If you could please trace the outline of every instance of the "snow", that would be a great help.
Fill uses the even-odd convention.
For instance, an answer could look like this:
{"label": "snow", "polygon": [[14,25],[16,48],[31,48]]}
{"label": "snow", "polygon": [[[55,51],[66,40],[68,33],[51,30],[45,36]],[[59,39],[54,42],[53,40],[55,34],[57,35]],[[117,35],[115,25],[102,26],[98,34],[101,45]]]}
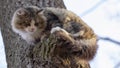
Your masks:
{"label": "snow", "polygon": [[119,59],[120,55],[120,46],[107,41],[100,41],[98,42],[99,46],[96,56],[91,62],[91,68],[115,68],[116,64],[120,62],[120,57]]}
{"label": "snow", "polygon": [[[68,7],[66,8],[74,12],[78,15],[90,26],[91,26],[97,35],[103,37],[109,37],[120,42],[120,29],[119,31],[120,27],[120,0],[64,0],[65,4]],[[120,65],[117,66],[115,66],[119,63],[120,64],[120,45],[118,45],[112,42],[103,40],[99,40],[101,41],[98,41],[98,45],[99,47],[96,55],[94,59],[90,61],[91,67],[92,68],[120,68]],[[0,35],[0,68],[7,68],[4,49],[2,38]]]}
{"label": "snow", "polygon": [[0,68],[7,68],[6,59],[5,52],[3,44],[2,36],[1,35],[1,31],[0,34]]}

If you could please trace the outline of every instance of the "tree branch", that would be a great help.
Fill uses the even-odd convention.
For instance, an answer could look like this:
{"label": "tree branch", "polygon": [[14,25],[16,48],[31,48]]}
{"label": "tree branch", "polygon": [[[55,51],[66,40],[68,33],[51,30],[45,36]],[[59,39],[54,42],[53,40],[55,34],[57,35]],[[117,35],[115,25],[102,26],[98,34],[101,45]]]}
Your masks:
{"label": "tree branch", "polygon": [[118,45],[120,45],[120,42],[112,39],[108,37],[102,37],[98,36],[98,40],[104,40],[109,41]]}
{"label": "tree branch", "polygon": [[82,15],[80,15],[81,17],[84,16],[93,11],[102,4],[106,1],[108,0],[101,0],[93,6],[84,12],[80,14]]}

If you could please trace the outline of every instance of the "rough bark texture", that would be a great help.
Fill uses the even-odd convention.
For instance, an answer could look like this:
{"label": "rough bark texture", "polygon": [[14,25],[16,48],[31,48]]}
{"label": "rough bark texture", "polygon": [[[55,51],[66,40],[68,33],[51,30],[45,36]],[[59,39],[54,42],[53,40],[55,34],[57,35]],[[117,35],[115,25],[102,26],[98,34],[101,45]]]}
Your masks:
{"label": "rough bark texture", "polygon": [[21,38],[12,31],[10,23],[11,21],[12,16],[15,10],[19,8],[20,7],[24,6],[35,5],[41,7],[45,7],[49,6],[54,7],[58,7],[65,8],[65,7],[62,0],[1,0],[0,3],[0,25],[1,29],[4,42],[6,54],[7,63],[7,67],[10,68],[32,68],[29,66],[32,66],[31,61],[30,52],[31,54],[30,50],[31,52],[33,47],[31,45],[27,45],[25,41],[21,40]]}
{"label": "rough bark texture", "polygon": [[[19,8],[20,7],[32,5],[35,5],[41,7],[49,7],[47,6],[56,7],[65,8],[64,4],[62,0],[1,0],[0,3],[0,25],[1,29],[4,42],[6,54],[7,63],[7,67],[10,68],[89,68],[89,66],[88,62],[80,62],[83,66],[74,67],[76,66],[67,67],[61,66],[59,64],[57,65],[53,63],[48,62],[51,61],[51,56],[45,56],[48,54],[45,53],[41,53],[42,50],[40,50],[47,47],[41,47],[40,44],[35,46],[29,45],[23,40],[20,37],[20,36],[14,33],[11,28],[11,24],[10,24],[12,16],[15,10]],[[57,58],[52,58],[53,62],[57,62],[58,61]],[[65,62],[68,63],[70,62],[66,59]],[[48,43],[44,44],[47,45],[48,45],[49,41],[50,42],[52,42],[48,40]],[[45,43],[41,43],[41,45],[43,44]],[[72,59],[73,58],[69,59],[72,60]],[[51,55],[51,53],[49,54],[50,55]],[[54,41],[53,39],[52,41]]]}

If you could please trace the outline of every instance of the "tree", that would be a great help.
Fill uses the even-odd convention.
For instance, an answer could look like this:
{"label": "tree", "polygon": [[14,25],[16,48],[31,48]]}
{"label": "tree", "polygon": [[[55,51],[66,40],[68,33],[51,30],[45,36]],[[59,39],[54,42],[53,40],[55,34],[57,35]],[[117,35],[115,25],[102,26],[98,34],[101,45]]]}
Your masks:
{"label": "tree", "polygon": [[46,1],[42,0],[2,0],[4,1],[0,1],[0,23],[1,21],[0,25],[1,29],[4,42],[6,55],[7,62],[8,66],[6,67],[11,68],[31,68],[30,65],[32,65],[31,60],[31,58],[29,54],[30,54],[30,50],[32,50],[32,46],[31,45],[27,46],[26,41],[25,43],[22,39],[21,41],[21,38],[12,31],[10,21],[11,23],[12,14],[13,16],[14,11],[20,7],[28,5],[28,6],[31,5],[35,5],[40,7],[44,7],[48,6],[55,7],[65,8],[65,7],[62,0],[44,0]]}
{"label": "tree", "polygon": [[[6,55],[7,62],[8,66],[6,67],[11,68],[65,68],[67,67],[65,67],[61,65],[57,65],[53,63],[52,64],[50,59],[49,61],[49,57],[46,57],[45,53],[41,53],[41,51],[40,50],[44,48],[44,46],[42,47],[39,45],[34,45],[36,46],[29,45],[16,34],[12,31],[10,23],[11,21],[12,16],[14,12],[17,8],[25,6],[34,5],[41,7],[45,7],[49,6],[52,7],[56,7],[65,8],[64,4],[62,0],[45,0],[47,1],[43,0],[4,0],[0,2],[0,10],[1,8],[0,14],[1,18],[0,16],[0,25],[1,29],[4,42]],[[79,66],[79,68],[89,68],[89,64],[85,62],[84,64],[84,61],[82,66]],[[51,40],[51,38],[46,40],[48,40],[48,43],[44,43],[47,45],[50,42],[55,40]],[[66,58],[65,60],[65,63],[69,63],[69,60],[68,62]],[[73,62],[73,66],[70,67],[71,68],[71,67],[74,68],[78,68],[74,66],[74,64]],[[52,61],[56,62],[59,60],[54,60]],[[55,57],[51,58],[54,59],[54,58]],[[69,68],[69,65],[68,67],[67,68]],[[60,63],[59,61],[58,63]]]}

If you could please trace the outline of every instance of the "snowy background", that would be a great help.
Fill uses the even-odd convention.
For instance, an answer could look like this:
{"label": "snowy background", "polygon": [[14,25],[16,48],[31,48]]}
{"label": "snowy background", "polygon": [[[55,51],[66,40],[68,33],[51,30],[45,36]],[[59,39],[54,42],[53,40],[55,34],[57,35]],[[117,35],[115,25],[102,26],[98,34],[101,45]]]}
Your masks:
{"label": "snowy background", "polygon": [[3,42],[1,34],[1,31],[0,33],[0,68],[7,68],[6,60],[5,57],[6,59],[5,54],[3,43]]}
{"label": "snowy background", "polygon": [[[68,7],[66,8],[74,12],[82,18],[88,25],[92,27],[95,32],[100,38],[100,40],[98,42],[99,48],[97,52],[96,56],[91,62],[90,60],[91,68],[120,68],[120,0],[64,0],[65,4]],[[0,35],[0,68],[7,68],[6,65],[6,61],[5,56],[4,49],[2,38]]]}

